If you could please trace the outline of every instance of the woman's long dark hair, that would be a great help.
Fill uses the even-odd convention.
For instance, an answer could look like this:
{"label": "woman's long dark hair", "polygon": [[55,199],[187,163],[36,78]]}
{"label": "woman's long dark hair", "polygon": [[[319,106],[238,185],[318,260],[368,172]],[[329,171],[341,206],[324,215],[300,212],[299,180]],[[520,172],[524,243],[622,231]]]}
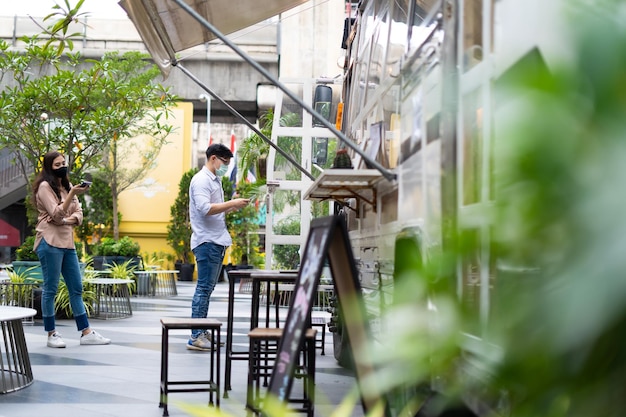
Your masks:
{"label": "woman's long dark hair", "polygon": [[[46,153],[43,158],[42,169],[33,182],[33,203],[36,208],[36,197],[40,184],[44,181],[48,182],[60,202],[61,198],[58,182],[58,177],[54,176],[52,165],[55,159],[63,155],[57,151],[51,151]],[[61,179],[61,184],[69,193],[70,185],[68,175],[67,175]]]}

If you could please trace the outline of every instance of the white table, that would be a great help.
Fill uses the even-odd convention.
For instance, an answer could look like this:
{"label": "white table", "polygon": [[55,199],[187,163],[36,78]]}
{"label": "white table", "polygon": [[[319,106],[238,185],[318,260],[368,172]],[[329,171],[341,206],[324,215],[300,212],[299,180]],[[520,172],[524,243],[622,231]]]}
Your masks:
{"label": "white table", "polygon": [[137,295],[142,296],[159,297],[176,296],[177,292],[176,283],[178,274],[178,270],[146,270],[142,271],[135,271],[135,275],[137,276]]}
{"label": "white table", "polygon": [[115,319],[124,318],[132,316],[132,309],[130,299],[130,293],[128,285],[134,283],[133,279],[99,278],[89,279],[84,281],[85,285],[92,287],[96,295],[94,304],[92,317],[98,319]]}
{"label": "white table", "polygon": [[22,322],[23,319],[35,316],[37,310],[29,308],[9,306],[0,306],[0,327],[2,331],[2,343],[0,343],[0,394],[3,394],[19,390],[32,384],[33,380],[32,370],[24,334]]}

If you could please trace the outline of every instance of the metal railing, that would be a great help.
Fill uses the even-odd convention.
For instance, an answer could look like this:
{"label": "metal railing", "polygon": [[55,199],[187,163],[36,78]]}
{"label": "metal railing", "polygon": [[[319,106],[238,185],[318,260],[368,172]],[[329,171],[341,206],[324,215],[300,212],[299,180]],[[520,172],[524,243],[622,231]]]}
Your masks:
{"label": "metal railing", "polygon": [[26,197],[27,193],[27,183],[19,167],[15,162],[15,158],[12,151],[3,148],[0,152],[0,210]]}

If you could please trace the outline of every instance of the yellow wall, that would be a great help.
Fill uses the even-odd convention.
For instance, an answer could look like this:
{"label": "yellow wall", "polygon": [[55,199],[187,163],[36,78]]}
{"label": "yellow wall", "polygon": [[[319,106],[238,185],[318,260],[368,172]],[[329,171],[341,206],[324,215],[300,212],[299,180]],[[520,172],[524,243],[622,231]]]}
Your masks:
{"label": "yellow wall", "polygon": [[169,123],[174,127],[173,131],[168,137],[168,143],[162,148],[155,165],[141,182],[121,193],[118,202],[122,220],[120,227],[120,236],[128,235],[139,242],[142,254],[146,253],[161,252],[173,253],[166,240],[167,226],[170,221],[170,208],[178,193],[178,184],[184,172],[190,169],[192,165],[192,129],[193,107],[191,103],[180,103],[173,111],[173,116]]}

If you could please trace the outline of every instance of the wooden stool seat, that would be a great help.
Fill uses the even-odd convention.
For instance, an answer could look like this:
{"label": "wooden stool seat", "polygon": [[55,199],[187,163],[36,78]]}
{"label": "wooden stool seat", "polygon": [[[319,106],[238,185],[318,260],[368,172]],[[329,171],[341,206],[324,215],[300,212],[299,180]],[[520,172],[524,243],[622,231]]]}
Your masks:
{"label": "wooden stool seat", "polygon": [[[260,403],[262,399],[260,393],[261,380],[265,379],[265,387],[272,372],[276,358],[278,346],[283,334],[283,328],[259,328],[252,329],[248,334],[249,340],[249,364],[246,408],[256,414],[260,414]],[[305,344],[302,350],[304,363],[296,368],[296,377],[303,379],[303,393],[301,398],[289,397],[289,403],[301,404],[300,408],[291,408],[292,411],[306,413],[309,417],[313,417],[314,407],[315,363],[316,335],[318,330],[310,328],[305,332]]]}
{"label": "wooden stool seat", "polygon": [[[168,394],[171,392],[209,392],[209,405],[215,405],[219,409],[220,403],[219,387],[220,385],[220,357],[221,329],[222,323],[218,320],[207,318],[161,318],[162,330],[161,359],[161,372],[160,395],[159,407],[163,408],[163,416],[168,416]],[[175,329],[202,329],[210,332],[210,339],[212,342],[212,349],[210,353],[206,352],[202,354],[210,355],[210,370],[208,375],[208,379],[198,380],[184,380],[170,381],[168,378],[168,365],[169,331]],[[183,386],[179,388],[171,388],[171,386]],[[214,404],[213,399],[214,392],[216,400]]]}

